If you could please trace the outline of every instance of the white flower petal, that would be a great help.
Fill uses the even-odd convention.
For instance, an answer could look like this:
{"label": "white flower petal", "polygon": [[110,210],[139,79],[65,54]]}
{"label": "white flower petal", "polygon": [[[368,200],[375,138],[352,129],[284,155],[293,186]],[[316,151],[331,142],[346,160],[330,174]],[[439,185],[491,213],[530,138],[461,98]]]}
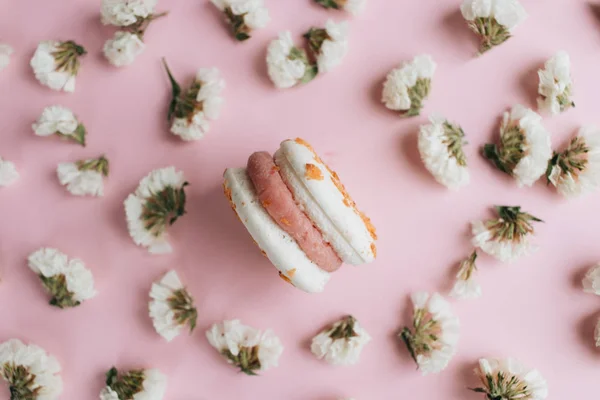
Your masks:
{"label": "white flower petal", "polygon": [[9,65],[10,61],[10,57],[13,52],[13,48],[10,46],[6,44],[2,43],[0,43],[0,71],[1,71]]}
{"label": "white flower petal", "polygon": [[12,185],[19,177],[19,174],[16,169],[15,164],[9,161],[5,160],[0,157],[0,187]]}
{"label": "white flower petal", "polygon": [[48,136],[57,133],[69,136],[73,136],[79,124],[78,120],[70,109],[60,106],[49,106],[44,109],[40,117],[32,126],[36,135],[41,136]]}
{"label": "white flower petal", "polygon": [[138,35],[122,31],[117,31],[112,39],[107,40],[104,46],[103,51],[106,58],[113,66],[119,67],[129,65],[133,63],[137,57],[139,55],[144,51],[145,45]]}

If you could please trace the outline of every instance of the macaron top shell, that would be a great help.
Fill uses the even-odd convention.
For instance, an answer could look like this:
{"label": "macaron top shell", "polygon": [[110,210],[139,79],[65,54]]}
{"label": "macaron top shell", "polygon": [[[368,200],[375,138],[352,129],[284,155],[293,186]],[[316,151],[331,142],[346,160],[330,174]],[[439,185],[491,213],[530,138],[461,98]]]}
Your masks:
{"label": "macaron top shell", "polygon": [[355,265],[372,262],[376,256],[376,249],[375,242],[377,238],[374,227],[366,216],[359,211],[336,174],[321,160],[308,143],[301,139],[282,141],[280,148],[275,154],[275,162],[280,168],[281,175],[291,191],[300,208],[310,217],[313,222],[321,231],[326,241],[330,243],[344,262]]}

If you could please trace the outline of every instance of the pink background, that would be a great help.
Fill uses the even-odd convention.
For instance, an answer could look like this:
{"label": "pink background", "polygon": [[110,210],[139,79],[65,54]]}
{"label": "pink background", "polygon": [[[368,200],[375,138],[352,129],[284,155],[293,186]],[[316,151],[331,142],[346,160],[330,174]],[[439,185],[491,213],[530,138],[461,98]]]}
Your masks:
{"label": "pink background", "polygon": [[[597,393],[599,357],[593,346],[593,327],[600,308],[600,299],[581,292],[581,274],[598,259],[598,194],[567,203],[541,181],[530,189],[518,189],[512,180],[491,168],[479,154],[480,147],[496,136],[500,114],[516,102],[534,107],[537,80],[535,72],[556,50],[565,49],[572,56],[576,109],[543,121],[560,147],[584,124],[598,123],[598,71],[600,63],[600,26],[586,0],[522,0],[530,16],[510,41],[482,57],[475,58],[476,44],[458,12],[460,0],[369,1],[365,12],[356,18],[319,8],[307,0],[266,0],[272,16],[272,23],[243,45],[232,40],[212,6],[205,0],[160,1],[158,10],[169,10],[171,15],[152,24],[146,36],[147,51],[130,67],[118,70],[105,63],[100,50],[114,30],[99,23],[99,0],[0,0],[0,38],[16,49],[10,66],[0,74],[0,155],[15,162],[23,176],[16,185],[0,190],[0,322],[0,341],[15,337],[40,345],[58,357],[63,367],[64,399],[95,400],[103,384],[103,374],[109,367],[158,367],[169,376],[168,400],[216,399],[229,400],[281,399],[292,400],[328,400],[347,395],[362,399],[478,399],[464,388],[478,384],[470,371],[481,356],[515,356],[540,369],[549,382],[551,399],[590,398]],[[379,231],[379,257],[373,265],[337,271],[323,295],[307,295],[282,282],[229,209],[220,187],[223,169],[243,165],[253,150],[275,150],[281,140],[299,136],[305,137],[340,174],[356,201],[372,218]],[[547,222],[538,226],[539,252],[512,265],[501,265],[485,255],[479,260],[483,299],[453,303],[463,326],[459,350],[448,369],[439,375],[422,377],[394,335],[408,321],[408,294],[414,290],[447,291],[458,260],[470,253],[469,220],[487,217],[492,204],[520,205]],[[351,19],[350,52],[340,67],[306,86],[279,92],[268,81],[264,60],[267,43],[280,31],[289,29],[298,37],[312,25],[323,24],[328,17]],[[171,230],[174,254],[154,257],[134,245],[127,232],[122,202],[149,170],[170,165],[183,170],[190,182],[188,212]],[[186,85],[200,66],[217,66],[227,81],[225,108],[205,140],[186,144],[170,135],[165,118],[170,91],[159,57],[166,56],[175,75]],[[234,317],[259,328],[272,328],[286,345],[279,367],[257,378],[242,376],[224,362],[203,337],[211,323]],[[417,127],[434,111],[462,124],[470,143],[467,149],[472,177],[471,185],[454,194],[436,183],[421,164],[416,147]],[[26,255],[42,246],[51,246],[83,259],[93,271],[99,295],[79,308],[65,311],[51,308],[36,276],[26,267]],[[185,334],[168,344],[154,332],[146,310],[150,284],[174,267],[197,299],[199,326],[192,336]],[[382,80],[390,69],[420,53],[431,53],[439,65],[423,116],[406,120],[385,109],[379,102]],[[74,94],[55,93],[36,83],[28,63],[39,40],[74,39],[88,48]],[[307,348],[310,338],[328,323],[349,312],[357,317],[373,337],[358,366],[335,368],[315,359]],[[56,164],[102,154],[108,155],[112,166],[104,199],[71,197],[56,181]],[[34,136],[30,126],[46,105],[70,106],[89,129],[88,147]],[[2,389],[0,399],[8,399],[7,388]]]}

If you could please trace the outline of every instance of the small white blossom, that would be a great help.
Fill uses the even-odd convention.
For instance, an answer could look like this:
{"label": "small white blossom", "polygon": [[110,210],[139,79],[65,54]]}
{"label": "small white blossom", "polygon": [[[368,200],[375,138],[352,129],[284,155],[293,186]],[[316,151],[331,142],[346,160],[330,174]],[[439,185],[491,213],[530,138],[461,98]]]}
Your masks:
{"label": "small white blossom", "polygon": [[107,40],[104,46],[103,51],[106,58],[113,66],[119,67],[129,65],[134,62],[135,58],[143,52],[145,45],[138,35],[123,31],[117,31],[112,39]]}
{"label": "small white blossom", "polygon": [[429,294],[425,292],[416,292],[411,295],[414,310],[412,328],[405,327],[399,336],[404,342],[422,374],[437,373],[445,369],[456,352],[460,330],[458,318],[454,315],[448,302],[438,293]]}
{"label": "small white blossom", "polygon": [[62,106],[49,106],[44,109],[41,115],[32,127],[36,135],[43,136],[57,135],[62,138],[72,140],[85,147],[85,142],[86,130],[83,124],[79,121],[71,110]]}
{"label": "small white blossom", "polygon": [[565,150],[560,153],[555,153],[550,162],[550,167],[547,172],[547,180],[554,185],[559,193],[568,198],[572,198],[589,193],[597,189],[600,185],[600,129],[591,126],[581,128],[577,136],[573,138]]}
{"label": "small white blossom", "polygon": [[2,43],[0,43],[0,71],[1,71],[9,65],[10,61],[10,57],[13,52],[13,48],[10,46],[6,44]]}
{"label": "small white blossom", "polygon": [[[163,400],[166,392],[167,382],[167,377],[157,369],[138,369],[120,373],[114,366],[107,372],[106,387],[100,392],[100,400]],[[133,393],[132,397],[129,396]]]}
{"label": "small white blossom", "polygon": [[584,290],[587,293],[595,294],[600,296],[600,262],[588,270],[582,282]]}
{"label": "small white blossom", "polygon": [[[316,73],[309,63],[307,55],[305,51],[295,46],[290,32],[286,31],[279,34],[278,38],[272,41],[268,47],[266,60],[268,69],[268,73],[270,78],[277,88],[289,88],[294,86],[301,82],[306,82],[314,77]],[[310,78],[306,79],[307,75],[307,71],[311,71]]]}
{"label": "small white blossom", "polygon": [[49,304],[61,308],[78,306],[83,301],[93,298],[96,294],[94,287],[94,280],[91,271],[87,269],[82,261],[78,259],[73,259],[69,260],[67,256],[56,249],[48,248],[42,248],[32,253],[28,258],[28,265],[31,270],[39,276],[45,289],[53,296]]}
{"label": "small white blossom", "polygon": [[572,81],[570,69],[570,57],[565,51],[559,51],[545,63],[544,69],[538,71],[539,81],[538,92],[540,96],[537,101],[539,110],[544,111],[555,115],[568,109],[574,107],[574,103],[571,99],[572,91]]}
{"label": "small white blossom", "polygon": [[326,8],[330,9],[343,10],[355,15],[359,14],[364,8],[367,0],[315,0],[316,3]]}
{"label": "small white blossom", "polygon": [[182,329],[185,325],[189,325],[190,333],[195,329],[197,317],[197,311],[191,296],[181,282],[175,271],[170,271],[157,283],[153,283],[150,293],[151,300],[149,304],[149,313],[154,325],[155,330],[169,342],[179,335]]}
{"label": "small white blossom", "polygon": [[325,37],[325,40],[319,39],[315,43],[320,45],[316,51],[318,72],[323,73],[331,71],[334,67],[338,66],[348,51],[348,23],[344,21],[336,24],[333,20],[328,20],[325,25],[325,29],[311,29],[308,34],[309,36],[309,41],[312,45],[312,36],[317,32],[317,37]]}
{"label": "small white blossom", "polygon": [[321,332],[312,339],[311,351],[317,358],[322,359],[333,365],[353,365],[359,362],[361,352],[364,346],[371,341],[371,337],[353,316],[348,316],[332,325],[332,326]]}
{"label": "small white blossom", "polygon": [[480,36],[481,42],[479,52],[481,54],[502,43],[509,39],[513,30],[527,18],[527,14],[525,10],[518,0],[464,0],[461,6],[461,11],[463,16],[468,23],[470,29]]}
{"label": "small white blossom", "polygon": [[409,117],[419,115],[423,106],[423,102],[429,95],[431,84],[437,65],[429,55],[418,55],[410,62],[405,62],[402,66],[391,71],[387,76],[384,84],[382,96],[382,101],[388,109],[399,111],[405,116]]}
{"label": "small white blossom", "polygon": [[474,299],[480,297],[482,294],[481,286],[476,282],[474,278],[477,268],[475,263],[477,258],[477,252],[473,251],[469,257],[460,263],[459,270],[456,277],[456,281],[449,295],[452,297],[460,299]]}
{"label": "small white blossom", "polygon": [[74,92],[75,88],[75,80],[80,68],[80,63],[79,58],[87,53],[83,47],[72,41],[61,42],[59,41],[42,41],[39,44],[30,63],[36,77],[41,84],[57,91]]}
{"label": "small white blossom", "polygon": [[283,347],[278,337],[277,338],[271,330],[262,331],[241,324],[240,320],[230,320],[215,324],[206,332],[206,336],[210,344],[231,364],[235,366],[248,375],[256,375],[256,371],[263,371],[278,366],[279,359],[283,351]]}
{"label": "small white blossom", "polygon": [[3,159],[0,156],[0,187],[12,185],[19,177],[19,174],[16,168],[14,163]]}
{"label": "small white blossom", "polygon": [[173,249],[167,240],[167,227],[173,224],[177,219],[185,214],[185,193],[184,189],[187,184],[184,179],[183,173],[176,171],[174,166],[155,170],[141,180],[136,191],[128,196],[124,203],[129,234],[137,245],[148,248],[149,252],[155,254],[170,253]]}
{"label": "small white blossom", "polygon": [[94,196],[103,196],[104,192],[104,187],[103,178],[108,176],[109,170],[109,161],[103,156],[93,159],[81,160],[76,162],[62,163],[58,165],[57,172],[59,182],[66,187],[69,192],[74,195],[81,196],[89,195]]}
{"label": "small white blossom", "polygon": [[457,190],[461,187],[466,185],[470,182],[470,177],[465,154],[464,155],[463,146],[466,142],[464,138],[464,133],[460,126],[453,124],[441,117],[430,117],[430,124],[420,126],[418,141],[418,147],[421,158],[426,168],[434,177],[437,181],[452,190]]}
{"label": "small white blossom", "polygon": [[210,0],[218,9],[224,13],[228,24],[230,25],[234,36],[238,41],[243,41],[249,39],[253,30],[259,29],[265,27],[270,21],[270,17],[268,9],[264,5],[263,0]]}
{"label": "small white blossom", "polygon": [[475,221],[472,223],[473,245],[502,262],[512,262],[523,256],[527,255],[538,248],[529,241],[534,234],[533,222],[541,222],[541,220],[530,214],[521,211],[520,207],[497,206],[496,210],[499,216],[498,218],[482,221]]}
{"label": "small white blossom", "polygon": [[500,144],[485,144],[484,149],[484,156],[490,160],[499,169],[515,178],[519,187],[526,186],[532,186],[547,170],[552,154],[550,135],[541,123],[542,119],[537,113],[520,105],[515,105],[510,112],[505,112],[500,129]]}
{"label": "small white blossom", "polygon": [[17,339],[12,339],[0,344],[0,376],[8,383],[11,395],[16,400],[23,399],[58,400],[63,388],[63,383],[60,375],[61,367],[56,358],[46,353],[44,349],[32,344],[26,345]]}
{"label": "small white blossom", "polygon": [[109,25],[120,26],[118,27],[133,25],[141,19],[145,19],[152,15],[158,0],[102,0],[101,11],[101,19],[103,24]]}
{"label": "small white blossom", "polygon": [[518,361],[512,358],[502,359],[488,359],[482,358],[474,372],[478,377],[482,386],[471,390],[476,392],[485,394],[489,399],[524,400],[542,400],[547,398],[548,394],[548,387],[546,381],[537,369],[531,369],[526,367]]}

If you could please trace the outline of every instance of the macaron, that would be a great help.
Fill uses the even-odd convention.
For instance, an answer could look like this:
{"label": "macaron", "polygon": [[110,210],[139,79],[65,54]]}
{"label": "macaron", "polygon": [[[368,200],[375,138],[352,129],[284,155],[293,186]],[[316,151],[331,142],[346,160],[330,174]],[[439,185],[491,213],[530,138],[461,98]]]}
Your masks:
{"label": "macaron", "polygon": [[256,152],[249,157],[246,169],[242,168],[226,169],[224,176],[224,191],[232,207],[263,253],[279,271],[281,277],[298,288],[307,292],[322,292],[332,273],[341,267],[342,263],[358,265],[372,262],[376,256],[376,230],[367,216],[359,211],[337,175],[324,163],[307,142],[301,139],[283,141],[273,157],[267,152]]}

